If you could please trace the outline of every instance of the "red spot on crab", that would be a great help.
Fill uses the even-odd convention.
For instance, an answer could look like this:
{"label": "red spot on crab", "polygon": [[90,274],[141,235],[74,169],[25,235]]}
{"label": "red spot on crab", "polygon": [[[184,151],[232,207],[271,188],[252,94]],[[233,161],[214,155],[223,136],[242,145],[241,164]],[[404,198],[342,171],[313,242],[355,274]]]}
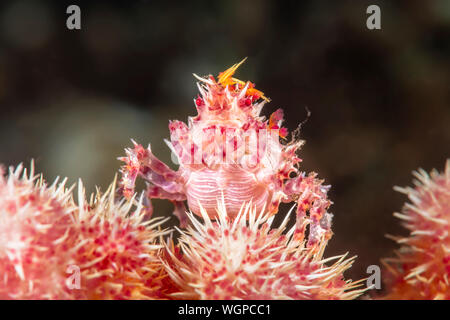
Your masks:
{"label": "red spot on crab", "polygon": [[278,109],[273,113],[272,113],[269,119],[269,123],[268,125],[269,129],[279,129],[279,126],[283,119],[284,114],[282,109]]}
{"label": "red spot on crab", "polygon": [[204,105],[204,100],[202,98],[198,97],[196,100],[196,105],[199,106],[199,107]]}

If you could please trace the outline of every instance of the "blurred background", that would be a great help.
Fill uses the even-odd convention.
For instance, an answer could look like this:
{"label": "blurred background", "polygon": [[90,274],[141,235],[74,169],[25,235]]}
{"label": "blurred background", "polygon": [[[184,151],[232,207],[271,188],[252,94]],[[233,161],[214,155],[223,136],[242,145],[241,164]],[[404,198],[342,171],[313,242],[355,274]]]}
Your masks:
{"label": "blurred background", "polygon": [[[131,145],[130,137],[143,144],[151,143],[154,153],[175,168],[170,161],[170,152],[162,140],[169,136],[167,125],[169,119],[185,120],[195,114],[193,99],[197,93],[193,72],[200,75],[217,74],[247,56],[247,61],[238,71],[237,78],[253,81],[272,101],[263,112],[266,116],[281,106],[285,111],[286,125],[291,130],[306,118],[305,106],[313,113],[302,129],[302,138],[307,141],[301,152],[303,170],[315,171],[330,184],[335,235],[327,248],[326,256],[348,252],[359,257],[346,277],[365,278],[367,265],[380,264],[380,258],[391,255],[397,244],[385,238],[384,234],[406,234],[392,213],[401,209],[406,197],[391,190],[394,185],[411,185],[411,171],[419,167],[442,170],[446,158],[450,157],[450,0],[424,1],[268,1],[191,1],[175,5],[168,1],[41,1],[17,0],[0,2],[0,163],[9,166],[35,159],[37,168],[50,181],[59,175],[69,177],[71,184],[81,177],[91,192],[96,185],[105,190],[121,164],[116,158],[124,154],[123,148]],[[381,7],[381,30],[366,29],[366,7],[375,3]],[[66,9],[72,3],[81,7],[81,30],[68,30]],[[155,215],[170,215],[173,206],[163,201],[155,201]],[[280,209],[287,212],[289,206]]]}

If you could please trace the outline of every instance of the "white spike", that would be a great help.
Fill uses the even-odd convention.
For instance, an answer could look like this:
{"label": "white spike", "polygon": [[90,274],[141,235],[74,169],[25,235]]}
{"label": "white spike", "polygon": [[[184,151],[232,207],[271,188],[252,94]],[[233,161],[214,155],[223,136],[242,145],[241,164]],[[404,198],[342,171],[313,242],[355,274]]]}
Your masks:
{"label": "white spike", "polygon": [[78,183],[78,199],[79,213],[80,217],[84,217],[84,212],[85,194],[84,189],[81,178],[79,178]]}
{"label": "white spike", "polygon": [[239,99],[241,99],[245,97],[245,95],[250,83],[248,81],[242,90],[239,95]]}
{"label": "white spike", "polygon": [[198,81],[197,83],[196,83],[201,96],[204,98],[207,94],[203,88]]}
{"label": "white spike", "polygon": [[213,83],[210,79],[203,78],[199,76],[194,73],[193,72],[193,76],[200,81],[206,83],[210,85],[214,85],[214,81]]}

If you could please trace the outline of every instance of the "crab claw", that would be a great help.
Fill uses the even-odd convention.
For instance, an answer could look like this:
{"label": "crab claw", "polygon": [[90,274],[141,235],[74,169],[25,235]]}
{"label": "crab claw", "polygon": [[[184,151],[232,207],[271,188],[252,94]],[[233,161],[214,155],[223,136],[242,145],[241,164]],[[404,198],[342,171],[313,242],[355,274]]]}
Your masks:
{"label": "crab claw", "polygon": [[178,217],[182,226],[186,225],[187,219],[183,202],[186,198],[184,191],[184,183],[182,177],[176,172],[172,170],[152,153],[150,145],[146,148],[132,140],[134,148],[126,148],[126,156],[117,159],[126,163],[119,169],[122,175],[119,187],[119,191],[124,197],[129,199],[133,196],[137,177],[140,176],[147,182],[146,200],[148,213],[150,216],[154,210],[151,204],[151,198],[167,199],[172,201],[175,206],[174,214]]}

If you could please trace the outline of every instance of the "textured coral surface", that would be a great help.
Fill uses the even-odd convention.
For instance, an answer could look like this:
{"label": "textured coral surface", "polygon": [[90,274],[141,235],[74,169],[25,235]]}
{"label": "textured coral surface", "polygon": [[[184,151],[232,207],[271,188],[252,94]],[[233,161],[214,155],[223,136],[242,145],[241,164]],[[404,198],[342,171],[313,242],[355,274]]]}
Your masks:
{"label": "textured coral surface", "polygon": [[441,173],[434,170],[429,174],[423,170],[413,173],[416,178],[414,187],[400,188],[396,186],[397,190],[407,195],[410,202],[405,204],[401,213],[394,214],[403,221],[403,225],[410,231],[410,237],[393,237],[398,243],[402,245],[395,258],[385,259],[389,275],[387,283],[389,294],[383,298],[390,299],[450,299],[450,164],[450,160],[447,160],[445,171]]}
{"label": "textured coral surface", "polygon": [[165,297],[167,277],[158,256],[161,246],[156,243],[157,238],[165,234],[158,226],[163,223],[163,219],[146,219],[147,211],[143,209],[141,202],[124,200],[117,202],[114,196],[114,183],[105,194],[98,193],[88,202],[85,198],[83,186],[79,181],[79,202],[77,206],[72,199],[71,189],[65,189],[65,180],[57,186],[57,181],[49,188],[42,178],[34,175],[33,171],[29,174],[20,166],[16,169],[11,168],[8,176],[0,175],[0,275],[0,299],[148,299]]}
{"label": "textured coral surface", "polygon": [[216,222],[210,220],[205,210],[201,209],[205,223],[199,222],[192,214],[188,215],[192,223],[187,232],[183,232],[180,242],[181,253],[173,248],[170,243],[167,247],[169,255],[165,263],[171,277],[179,290],[170,296],[180,299],[353,299],[362,293],[365,289],[354,289],[361,285],[360,281],[352,283],[343,279],[343,272],[349,268],[355,257],[346,259],[346,255],[323,259],[323,253],[327,243],[325,239],[314,249],[306,247],[304,242],[296,240],[293,236],[294,227],[284,234],[289,214],[279,228],[270,229],[273,218],[266,213],[257,214],[256,209],[250,205],[242,207],[236,219],[230,219],[227,214],[224,202],[221,202],[217,210],[219,218]]}
{"label": "textured coral surface", "polygon": [[115,184],[112,184],[105,194],[97,194],[94,200],[86,202],[80,181],[79,186],[79,198],[80,203],[74,215],[73,237],[69,240],[72,244],[69,254],[71,263],[80,267],[81,275],[80,290],[73,290],[76,299],[157,299],[164,298],[166,288],[162,288],[166,275],[158,256],[161,246],[156,243],[157,238],[167,233],[156,228],[166,220],[161,218],[149,220],[146,219],[146,211],[142,208],[142,203],[138,202],[137,207],[133,208],[133,202],[115,201],[114,196]]}
{"label": "textured coral surface", "polygon": [[0,299],[65,299],[71,297],[64,282],[67,277],[65,273],[67,247],[65,240],[71,225],[71,213],[76,209],[70,200],[70,191],[65,189],[64,181],[58,185],[56,180],[52,186],[47,186],[41,177],[35,176],[33,170],[29,174],[20,166],[15,169],[11,168],[7,177],[0,171]]}

